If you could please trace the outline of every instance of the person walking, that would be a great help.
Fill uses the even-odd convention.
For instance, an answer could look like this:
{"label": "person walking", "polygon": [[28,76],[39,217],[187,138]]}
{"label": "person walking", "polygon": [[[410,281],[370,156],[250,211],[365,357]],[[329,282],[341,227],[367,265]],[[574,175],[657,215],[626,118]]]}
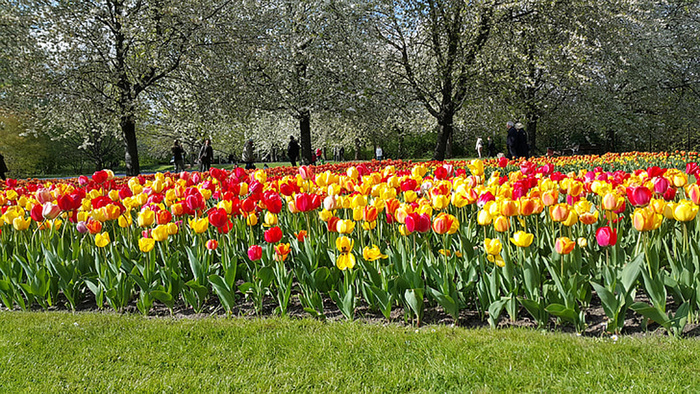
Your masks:
{"label": "person walking", "polygon": [[295,167],[297,166],[297,160],[299,155],[300,147],[293,135],[291,135],[290,138],[287,149],[287,155],[289,159],[292,166]]}
{"label": "person walking", "polygon": [[4,157],[1,153],[0,156],[0,178],[2,178],[2,180],[6,180],[6,173],[10,171],[9,170],[5,162]]}
{"label": "person walking", "polygon": [[491,136],[488,136],[487,139],[487,149],[489,157],[495,157],[496,155],[496,149],[495,144]]}
{"label": "person walking", "polygon": [[198,160],[200,164],[200,171],[204,172],[209,170],[211,166],[213,159],[213,150],[211,146],[211,142],[210,139],[206,139],[199,153]]}
{"label": "person walking", "polygon": [[377,146],[377,147],[375,151],[375,155],[377,160],[381,162],[383,157],[383,151],[381,147],[382,146]]}
{"label": "person walking", "polygon": [[482,158],[483,142],[482,138],[478,137],[476,142],[476,146],[475,147],[478,154],[478,158],[480,159]]}
{"label": "person walking", "polygon": [[185,150],[180,146],[179,140],[175,140],[171,149],[175,166],[175,172],[181,172],[185,170],[184,162]]}
{"label": "person walking", "polygon": [[254,150],[253,139],[248,139],[244,145],[242,156],[242,161],[246,164],[244,169],[255,169],[254,160],[255,162]]}
{"label": "person walking", "polygon": [[514,122],[508,120],[507,125],[507,137],[506,141],[507,149],[507,155],[508,159],[518,159],[517,144],[517,136]]}
{"label": "person walking", "polygon": [[514,126],[516,130],[516,148],[518,157],[523,157],[527,159],[529,158],[529,147],[527,139],[527,134],[522,123],[518,122]]}

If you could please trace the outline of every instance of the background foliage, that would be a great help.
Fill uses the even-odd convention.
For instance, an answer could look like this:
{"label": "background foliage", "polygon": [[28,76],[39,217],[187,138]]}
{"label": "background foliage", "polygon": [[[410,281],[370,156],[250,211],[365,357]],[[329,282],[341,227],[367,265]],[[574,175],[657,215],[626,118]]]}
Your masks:
{"label": "background foliage", "polygon": [[197,152],[203,138],[212,138],[216,157],[240,159],[242,142],[253,137],[258,158],[283,160],[289,135],[297,135],[305,148],[326,148],[327,156],[343,145],[346,159],[369,158],[379,144],[390,158],[415,158],[473,156],[476,137],[494,136],[502,152],[505,121],[514,120],[525,124],[535,153],[543,153],[548,146],[560,150],[579,145],[581,152],[640,150],[697,150],[700,113],[700,2],[693,0],[615,0],[600,4],[594,1],[420,0],[307,0],[296,2],[269,0],[179,2],[172,0],[147,1],[111,0],[99,4],[87,1],[0,0],[0,132],[9,136],[0,147],[14,176],[59,172],[85,172],[102,167],[138,169],[138,162],[169,161],[172,139],[180,138],[189,154]]}

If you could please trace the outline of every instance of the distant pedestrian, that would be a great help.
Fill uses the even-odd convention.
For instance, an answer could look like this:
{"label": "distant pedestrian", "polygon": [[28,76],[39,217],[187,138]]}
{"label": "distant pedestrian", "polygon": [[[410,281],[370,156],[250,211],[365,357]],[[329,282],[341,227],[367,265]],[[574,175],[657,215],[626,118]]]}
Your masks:
{"label": "distant pedestrian", "polygon": [[478,137],[476,142],[476,146],[475,147],[478,154],[478,158],[482,158],[483,142],[482,138]]}
{"label": "distant pedestrian", "polygon": [[507,155],[508,159],[517,159],[518,153],[516,148],[517,144],[517,138],[515,126],[514,122],[508,120],[507,125],[507,137],[506,141],[507,151]]}
{"label": "distant pedestrian", "polygon": [[6,180],[6,173],[10,171],[9,170],[5,162],[4,157],[1,153],[0,156],[0,178],[2,178],[2,180]]}
{"label": "distant pedestrian", "polygon": [[527,159],[529,158],[529,148],[527,134],[524,127],[522,123],[519,122],[515,124],[516,134],[516,147],[517,153],[519,158],[523,157]]}
{"label": "distant pedestrian", "polygon": [[299,145],[295,139],[294,136],[290,136],[290,140],[288,144],[287,150],[287,154],[292,166],[296,167],[300,149]]}
{"label": "distant pedestrian", "polygon": [[344,161],[344,157],[345,151],[343,146],[341,146],[339,150],[339,161]]}
{"label": "distant pedestrian", "polygon": [[488,136],[487,139],[487,148],[489,157],[495,157],[496,155],[496,149],[495,144],[491,136]]}
{"label": "distant pedestrian", "polygon": [[173,159],[175,167],[175,172],[181,172],[185,170],[184,161],[185,151],[181,146],[178,140],[175,140],[171,149],[173,155]]}
{"label": "distant pedestrian", "polygon": [[375,151],[375,155],[377,160],[381,162],[383,158],[383,151],[381,147],[382,146],[377,146],[376,150]]}
{"label": "distant pedestrian", "polygon": [[255,169],[254,160],[255,162],[254,150],[253,139],[248,139],[244,145],[242,156],[242,161],[246,164],[244,169]]}
{"label": "distant pedestrian", "polygon": [[211,164],[213,160],[213,150],[211,146],[211,142],[210,139],[206,139],[203,146],[201,148],[198,156],[198,160],[200,164],[200,171],[204,172],[205,171],[209,171]]}

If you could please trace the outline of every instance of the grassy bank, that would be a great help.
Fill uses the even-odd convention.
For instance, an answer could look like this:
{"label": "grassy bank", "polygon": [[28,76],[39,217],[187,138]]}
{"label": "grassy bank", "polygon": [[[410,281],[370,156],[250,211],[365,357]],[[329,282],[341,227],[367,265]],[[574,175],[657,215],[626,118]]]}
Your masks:
{"label": "grassy bank", "polygon": [[99,392],[122,391],[268,391],[322,391],[326,392],[389,391],[462,391],[466,390],[627,391],[645,390],[683,392],[700,387],[700,366],[697,362],[700,346],[699,340],[676,340],[665,337],[622,337],[618,340],[584,338],[566,334],[520,329],[496,330],[467,330],[447,327],[403,328],[340,322],[323,323],[312,320],[294,320],[274,318],[255,320],[214,318],[181,320],[98,313],[48,313],[2,312],[0,316],[0,392],[86,391]]}

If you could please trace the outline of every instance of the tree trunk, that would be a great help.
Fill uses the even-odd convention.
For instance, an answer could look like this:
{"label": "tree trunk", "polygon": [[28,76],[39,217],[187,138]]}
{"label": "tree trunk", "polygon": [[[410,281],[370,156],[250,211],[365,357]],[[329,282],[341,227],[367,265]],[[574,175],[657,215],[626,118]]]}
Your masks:
{"label": "tree trunk", "polygon": [[135,119],[132,114],[126,113],[128,114],[123,114],[121,119],[120,124],[124,138],[125,146],[125,153],[126,175],[129,176],[135,176],[140,174],[140,170],[136,135],[135,130]]}
{"label": "tree trunk", "polygon": [[453,132],[453,123],[454,111],[446,111],[442,117],[438,118],[438,122],[440,129],[434,154],[432,159],[439,161],[443,161],[445,158],[447,143],[451,136]]}
{"label": "tree trunk", "polygon": [[528,118],[526,129],[527,134],[528,138],[528,141],[530,156],[534,156],[536,149],[536,140],[537,128],[539,116],[535,114],[529,114],[527,118]]}
{"label": "tree trunk", "polygon": [[359,160],[360,158],[361,142],[359,138],[356,138],[355,141],[355,151],[354,160]]}
{"label": "tree trunk", "polygon": [[308,110],[301,111],[299,118],[300,135],[301,155],[301,162],[306,165],[312,164],[312,149],[311,144],[310,121],[310,114]]}

